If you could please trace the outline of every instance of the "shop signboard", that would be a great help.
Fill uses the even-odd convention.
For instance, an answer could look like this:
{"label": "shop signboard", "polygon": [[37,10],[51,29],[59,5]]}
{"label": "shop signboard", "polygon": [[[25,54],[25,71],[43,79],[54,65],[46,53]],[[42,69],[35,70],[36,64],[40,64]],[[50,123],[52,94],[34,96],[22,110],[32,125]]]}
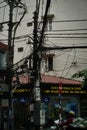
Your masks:
{"label": "shop signboard", "polygon": [[78,86],[78,87],[73,86],[75,87],[70,86],[72,87],[67,87],[63,86],[60,92],[59,88],[58,90],[58,86],[54,85],[50,85],[48,88],[48,86],[43,88],[42,93],[47,95],[54,94],[59,94],[61,92],[63,94],[87,94],[87,90],[85,90],[82,88]]}
{"label": "shop signboard", "polygon": [[[67,86],[61,85],[63,86],[60,85],[59,87],[58,84],[54,85],[48,84],[46,86],[46,84],[42,86],[41,87],[41,94],[44,95],[56,95],[60,93],[61,95],[61,93],[64,94],[73,94],[71,95],[75,94],[82,95],[82,94],[86,95],[87,94],[87,90],[84,89],[80,86],[71,86],[67,85],[69,86],[65,85]],[[22,96],[20,95],[24,96],[22,95],[26,96],[29,96],[29,93],[30,95],[33,87],[31,86],[27,87],[19,87],[14,91],[13,95],[16,96]]]}

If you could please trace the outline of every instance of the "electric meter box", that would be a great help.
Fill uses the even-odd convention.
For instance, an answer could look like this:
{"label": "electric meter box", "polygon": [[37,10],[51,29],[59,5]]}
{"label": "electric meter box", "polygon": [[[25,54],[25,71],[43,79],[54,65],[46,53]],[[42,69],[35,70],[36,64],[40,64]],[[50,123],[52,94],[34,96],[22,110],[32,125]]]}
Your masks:
{"label": "electric meter box", "polygon": [[41,100],[40,93],[40,87],[35,87],[34,90],[34,100],[36,101],[40,101]]}

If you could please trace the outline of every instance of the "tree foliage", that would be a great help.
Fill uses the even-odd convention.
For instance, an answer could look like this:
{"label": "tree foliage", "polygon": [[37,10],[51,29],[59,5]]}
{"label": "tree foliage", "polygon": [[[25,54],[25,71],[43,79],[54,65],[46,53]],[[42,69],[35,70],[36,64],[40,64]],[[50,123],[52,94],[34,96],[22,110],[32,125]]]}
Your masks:
{"label": "tree foliage", "polygon": [[84,78],[83,81],[82,88],[83,86],[86,90],[87,88],[87,69],[83,69],[82,71],[79,71],[73,75],[72,74],[72,78],[78,78],[83,77]]}
{"label": "tree foliage", "polygon": [[87,69],[82,69],[84,70],[79,71],[72,75],[72,78],[78,78],[83,77],[87,77]]}

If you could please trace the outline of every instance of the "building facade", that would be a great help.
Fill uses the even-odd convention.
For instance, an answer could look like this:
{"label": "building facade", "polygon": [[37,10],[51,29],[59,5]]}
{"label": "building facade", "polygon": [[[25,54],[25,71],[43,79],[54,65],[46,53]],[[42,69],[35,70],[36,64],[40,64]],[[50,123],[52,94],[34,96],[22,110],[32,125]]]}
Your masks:
{"label": "building facade", "polygon": [[[86,1],[78,0],[51,0],[51,2],[47,17],[47,24],[45,28],[44,35],[43,46],[46,47],[50,48],[51,47],[56,49],[52,50],[48,49],[47,51],[43,51],[42,54],[41,61],[42,59],[41,68],[41,74],[53,76],[59,77],[70,78],[74,73],[83,69],[87,68],[87,64],[86,60],[87,54],[87,50],[86,46],[87,42],[87,28],[86,30],[87,24],[87,3]],[[14,45],[14,63],[18,62],[24,58],[26,59],[25,57],[30,55],[33,51],[33,47],[34,41],[33,42],[34,22],[34,12],[36,9],[36,1],[39,1],[37,0],[31,0],[27,1],[21,0],[26,6],[27,8],[27,12],[23,20],[18,27],[16,31],[16,35]],[[63,95],[62,100],[64,103],[63,109],[67,109],[67,112],[71,107],[76,110],[77,117],[80,113],[83,118],[86,112],[86,106],[84,108],[83,105],[84,104],[86,105],[86,101],[84,100],[86,96],[86,92],[82,90],[80,90],[75,86],[78,90],[74,90],[74,86],[70,87],[68,86],[68,89],[66,86],[62,93]],[[46,88],[48,90],[44,90],[43,97],[43,101],[47,102],[47,106],[49,103],[49,107],[45,106],[46,107],[52,108],[52,112],[53,111],[51,116],[55,116],[55,114],[57,110],[59,104],[58,103],[57,87],[56,85],[58,84],[53,84],[54,80],[52,76],[51,82],[52,80],[51,85],[48,84]],[[38,39],[40,39],[42,28],[43,17],[44,17],[46,6],[46,1],[42,0],[40,2],[39,8],[38,23]],[[18,22],[21,17],[23,14],[23,9],[15,8],[14,11],[14,17],[13,22]],[[8,109],[6,108],[8,104],[8,94],[3,92],[3,95],[1,99],[4,98],[1,102],[5,108],[5,112],[2,113],[7,113]],[[1,70],[6,67],[5,57],[5,53],[2,53],[2,49],[1,47],[0,60],[1,60],[0,64],[0,68]],[[0,11],[2,15],[4,20],[8,21],[9,11],[9,9],[7,5],[4,12],[3,13],[3,8],[0,8]],[[8,24],[7,26],[6,24],[5,29],[3,37],[0,32],[0,34],[2,38],[1,40],[5,40],[7,33],[8,35],[7,29],[8,31]],[[27,89],[20,89],[20,88],[16,90],[16,95],[20,97],[20,93],[27,91]],[[20,115],[14,118],[18,120],[19,120],[19,116],[22,120],[23,114],[22,116],[20,112]],[[23,98],[19,101],[23,103],[19,105],[21,106],[25,105],[24,104],[24,98]],[[18,109],[18,105],[16,104],[14,109]],[[22,109],[24,112],[28,106]],[[81,46],[85,46],[85,49],[82,49]],[[80,106],[82,110],[80,112],[79,110]],[[81,103],[82,104],[78,104],[80,99]],[[49,118],[50,114],[51,113],[47,113]],[[56,83],[60,80],[56,79]],[[67,85],[70,85],[71,85],[68,81]],[[68,47],[72,47],[68,49],[67,50]],[[52,83],[54,87],[50,86],[52,85]],[[0,20],[1,20],[2,23],[2,17]],[[2,92],[1,90],[1,94],[2,96]],[[63,48],[66,47],[66,49]],[[29,62],[31,62],[30,59]],[[63,84],[63,79],[62,82]]]}
{"label": "building facade", "polygon": [[[80,70],[85,69],[87,66],[86,59],[87,51],[86,47],[85,49],[80,48],[78,49],[74,47],[82,46],[86,46],[86,29],[87,23],[86,19],[87,15],[87,11],[86,7],[87,3],[86,1],[78,0],[66,0],[68,1],[62,0],[51,0],[51,2],[47,17],[48,21],[45,30],[44,35],[43,46],[50,47],[69,47],[69,46],[74,48],[64,49],[59,48],[56,50],[50,50],[43,52],[42,61],[42,70],[41,70],[43,74],[52,75],[64,77],[69,78],[76,72]],[[34,12],[36,9],[36,1],[34,0],[27,1],[25,0],[21,0],[26,6],[27,12],[24,17],[17,29],[16,32],[16,39],[14,45],[14,63],[16,63],[28,55],[30,55],[33,51],[33,42],[34,18]],[[42,20],[44,16],[46,7],[46,1],[42,0],[40,0],[40,6],[38,1],[39,8],[38,23],[38,37],[42,36],[41,35],[40,33],[42,29]],[[13,22],[18,22],[21,17],[23,14],[23,9],[17,8],[15,8],[13,13],[14,13],[13,17]],[[9,10],[8,5],[5,9],[5,12],[3,12],[3,8],[0,9],[2,11],[0,11],[2,15],[5,19],[3,20],[9,21]],[[3,25],[3,29],[7,29],[4,31],[4,35],[2,34],[3,30],[2,29],[1,36],[1,40],[5,40],[5,35],[9,34],[8,33],[7,28],[8,30],[8,25]],[[2,18],[1,21],[2,23]]]}
{"label": "building facade", "polygon": [[[74,80],[63,78],[59,78],[54,76],[50,76],[42,75],[42,81],[40,85],[41,91],[41,103],[43,104],[43,108],[45,111],[45,124],[51,117],[51,119],[55,119],[59,118],[60,105],[61,107],[61,117],[64,119],[69,111],[72,110],[75,112],[75,116],[78,117],[86,118],[87,112],[87,103],[86,105],[87,90],[82,87],[82,83],[83,82]],[[33,99],[34,97],[32,89],[32,84],[29,83],[29,77],[27,76],[23,76],[23,75],[19,77],[19,80],[21,84],[15,86],[13,86],[17,88],[13,90],[15,91],[12,91],[13,96],[12,99],[13,106],[14,120],[14,125],[15,129],[20,129],[26,127],[26,121],[28,114],[30,114],[32,118],[31,119],[31,123],[35,112],[31,111],[32,107]],[[9,120],[8,109],[9,111],[8,101],[10,97],[9,98],[9,94],[7,90],[6,91],[7,87],[8,86],[4,85],[3,90],[5,87],[5,90],[4,91],[0,91],[0,98],[1,108],[0,106],[1,112],[1,122],[3,125],[4,129],[7,128],[8,128]],[[60,87],[62,87],[61,91],[60,88]],[[62,84],[60,84],[61,82],[62,80]],[[15,81],[15,77],[14,80],[12,81]],[[60,101],[61,99],[61,104]]]}
{"label": "building facade", "polygon": [[[87,112],[87,106],[86,102],[87,98],[87,90],[82,87],[82,83],[83,82],[74,80],[63,78],[59,78],[54,76],[50,76],[42,75],[42,81],[40,85],[41,91],[41,102],[44,104],[43,107],[45,111],[45,124],[50,118],[53,119],[57,119],[59,118],[60,110],[60,105],[61,105],[61,116],[63,119],[66,118],[67,114],[70,110],[73,110],[75,112],[75,116],[78,117],[86,118]],[[24,127],[24,125],[23,123],[26,118],[26,115],[29,113],[31,113],[32,117],[31,119],[35,117],[33,117],[33,113],[31,110],[31,105],[33,105],[33,94],[31,90],[32,90],[32,84],[26,84],[29,80],[25,80],[28,78],[20,76],[19,78],[22,83],[24,82],[25,84],[23,84],[15,90],[13,94],[15,118],[15,127],[20,128],[20,127]],[[60,86],[60,84],[56,81],[62,81],[62,88],[61,93],[59,88]],[[60,104],[60,100],[61,100],[61,104]],[[21,107],[21,111],[20,109]]]}
{"label": "building facade", "polygon": [[[62,77],[71,78],[74,73],[86,68],[87,67],[86,58],[87,52],[86,54],[87,49],[86,48],[84,49],[80,48],[80,49],[74,47],[81,46],[86,46],[86,26],[87,22],[83,20],[87,17],[87,11],[86,6],[87,2],[86,1],[76,0],[77,1],[70,0],[64,1],[66,0],[53,0],[55,1],[51,1],[51,2],[47,17],[48,20],[46,28],[44,34],[44,39],[43,46],[47,47],[51,47],[55,48],[60,47],[72,47],[68,49],[61,49],[59,48],[52,51],[52,50],[45,51],[43,52],[41,70],[43,74],[52,75],[59,76],[57,77]],[[32,43],[34,44],[32,40],[33,39],[33,35],[34,25],[33,20],[34,15],[33,12],[35,11],[36,5],[35,1],[30,0],[29,2],[23,2],[26,4],[27,8],[27,12],[23,20],[17,30],[16,35],[22,40],[15,41],[14,52],[14,63],[18,62],[21,59],[32,53],[32,49],[33,47]],[[46,3],[46,1],[41,0],[40,5],[40,9],[38,17],[38,35],[40,38],[40,34],[42,27],[42,19],[45,13]],[[23,13],[23,11],[19,9],[17,14],[16,21],[20,18]]]}

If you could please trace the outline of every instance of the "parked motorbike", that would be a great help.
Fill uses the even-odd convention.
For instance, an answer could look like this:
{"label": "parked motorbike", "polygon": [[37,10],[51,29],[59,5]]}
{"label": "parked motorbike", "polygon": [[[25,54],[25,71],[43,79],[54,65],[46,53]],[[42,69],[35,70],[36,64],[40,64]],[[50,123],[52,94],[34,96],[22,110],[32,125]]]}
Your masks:
{"label": "parked motorbike", "polygon": [[62,121],[62,118],[61,120],[57,119],[58,120],[54,120],[54,124],[49,128],[52,130],[58,130],[59,129],[59,125]]}

